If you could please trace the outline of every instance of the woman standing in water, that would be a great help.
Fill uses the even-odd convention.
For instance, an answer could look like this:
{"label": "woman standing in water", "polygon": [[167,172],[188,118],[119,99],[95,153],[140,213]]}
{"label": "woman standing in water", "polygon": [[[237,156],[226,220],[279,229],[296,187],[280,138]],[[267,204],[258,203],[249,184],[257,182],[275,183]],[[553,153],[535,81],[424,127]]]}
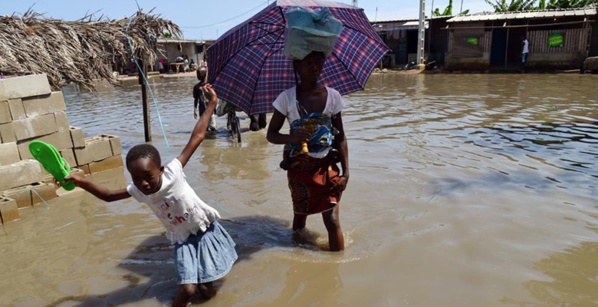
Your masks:
{"label": "woman standing in water", "polygon": [[[286,169],[294,209],[293,230],[298,231],[305,228],[307,216],[321,212],[328,234],[330,252],[344,250],[344,239],[339,218],[339,204],[341,196],[347,185],[349,178],[348,146],[343,127],[341,112],[345,104],[339,92],[317,83],[326,59],[324,53],[313,51],[302,59],[294,59],[293,65],[300,78],[298,85],[282,92],[273,103],[275,110],[268,127],[267,140],[274,144],[285,144],[285,158],[281,166]],[[279,133],[286,118],[291,126],[290,134]],[[337,160],[341,163],[342,175],[339,174],[339,169],[336,164]],[[306,150],[302,143],[307,143]]]}

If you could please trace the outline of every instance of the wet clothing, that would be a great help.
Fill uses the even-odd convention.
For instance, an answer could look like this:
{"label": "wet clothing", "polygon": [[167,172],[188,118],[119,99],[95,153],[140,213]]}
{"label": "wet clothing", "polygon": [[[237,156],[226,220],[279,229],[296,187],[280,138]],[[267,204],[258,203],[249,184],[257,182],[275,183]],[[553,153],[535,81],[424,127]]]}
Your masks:
{"label": "wet clothing", "polygon": [[234,242],[228,234],[217,221],[220,217],[219,213],[200,199],[191,186],[187,183],[181,162],[175,157],[165,168],[161,179],[162,183],[159,191],[149,195],[145,195],[132,183],[127,186],[127,192],[138,201],[146,204],[150,207],[167,230],[166,236],[175,246],[175,261],[180,284],[188,284],[203,283],[221,278],[230,270],[237,257]]}
{"label": "wet clothing", "polygon": [[311,157],[308,155],[299,155],[290,158],[291,166],[287,172],[288,184],[291,194],[293,209],[295,214],[312,214],[324,212],[333,209],[340,200],[341,195],[337,192],[332,192],[331,189],[340,179],[339,174],[339,167],[328,158],[319,159]]}
{"label": "wet clothing", "polygon": [[181,162],[175,158],[165,168],[162,177],[162,185],[158,192],[148,195],[143,194],[132,182],[127,186],[127,190],[130,195],[138,201],[146,204],[152,209],[167,231],[166,236],[173,243],[181,243],[185,241],[189,235],[199,232],[204,232],[210,225],[213,222],[220,218],[219,213],[200,199],[190,185],[186,181]]}
{"label": "wet clothing", "polygon": [[193,284],[211,282],[219,279],[225,276],[231,269],[238,256],[235,250],[235,243],[223,227],[215,220],[206,231],[198,234],[189,236],[186,241],[181,244],[175,244],[175,262],[178,279],[178,284]]}
{"label": "wet clothing", "polygon": [[301,126],[313,133],[308,142],[308,154],[301,154],[301,144],[296,143],[285,146],[285,157],[288,161],[287,177],[295,214],[311,214],[320,213],[334,208],[340,199],[340,193],[330,191],[335,183],[340,180],[338,167],[329,154],[333,146],[335,130],[332,126],[331,118],[341,112],[344,106],[344,100],[337,91],[331,88],[326,88],[328,93],[325,107],[323,113],[306,113],[296,98],[296,86],[281,93],[273,104],[275,109],[287,117],[290,125],[291,134]]}
{"label": "wet clothing", "polygon": [[[274,108],[286,117],[291,128],[291,132],[299,126],[299,123],[295,124],[295,128],[293,129],[294,122],[301,119],[302,115],[300,113],[300,104],[297,103],[296,87],[293,87],[282,92],[273,103]],[[307,114],[303,115],[315,120],[311,123],[316,123],[318,116],[322,121],[327,116],[329,124],[332,116],[341,112],[345,105],[344,99],[342,97],[339,92],[332,88],[326,87],[328,93],[327,98],[326,105],[322,113],[315,113],[311,115]],[[316,147],[309,146],[310,151],[308,155],[317,158],[322,158],[326,156],[331,148],[331,146],[324,146],[323,150],[316,150]],[[304,118],[303,120],[306,124],[309,122],[308,118]],[[330,123],[330,129],[332,130]]]}

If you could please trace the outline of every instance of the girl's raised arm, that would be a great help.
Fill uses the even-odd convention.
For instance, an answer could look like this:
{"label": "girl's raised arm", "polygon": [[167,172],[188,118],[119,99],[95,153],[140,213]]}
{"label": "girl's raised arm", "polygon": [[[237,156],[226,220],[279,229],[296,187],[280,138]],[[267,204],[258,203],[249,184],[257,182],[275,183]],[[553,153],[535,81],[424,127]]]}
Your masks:
{"label": "girl's raised arm", "polygon": [[190,138],[187,144],[180,155],[177,158],[181,163],[183,167],[186,165],[192,155],[200,144],[203,142],[208,125],[211,117],[216,106],[218,100],[217,95],[215,91],[210,84],[206,84],[204,88],[206,95],[209,100],[209,103],[206,107],[206,109],[196,124],[193,130]]}

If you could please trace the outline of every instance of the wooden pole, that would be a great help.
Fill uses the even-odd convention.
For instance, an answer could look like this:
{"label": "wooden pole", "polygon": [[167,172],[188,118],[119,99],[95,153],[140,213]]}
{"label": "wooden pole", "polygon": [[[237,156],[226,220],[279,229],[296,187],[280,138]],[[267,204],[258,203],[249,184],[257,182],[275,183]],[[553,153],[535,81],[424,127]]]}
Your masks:
{"label": "wooden pole", "polygon": [[144,124],[145,142],[151,142],[152,138],[151,137],[151,127],[150,122],[149,109],[147,99],[147,91],[145,81],[143,76],[144,76],[147,69],[146,61],[142,61],[139,66],[138,71],[139,76],[138,77],[139,84],[141,85],[142,98],[143,114]]}
{"label": "wooden pole", "polygon": [[419,15],[418,38],[417,53],[417,57],[416,64],[421,65],[425,64],[424,63],[425,51],[424,52],[425,36],[425,0],[420,0]]}

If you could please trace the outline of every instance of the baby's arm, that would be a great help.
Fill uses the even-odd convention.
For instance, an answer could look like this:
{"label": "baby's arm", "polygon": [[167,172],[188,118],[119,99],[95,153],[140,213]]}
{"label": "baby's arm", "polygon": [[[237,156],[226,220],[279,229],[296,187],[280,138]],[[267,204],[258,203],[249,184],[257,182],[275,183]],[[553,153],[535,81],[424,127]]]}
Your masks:
{"label": "baby's arm", "polygon": [[119,200],[127,198],[131,196],[125,188],[114,190],[110,190],[102,186],[96,184],[82,177],[74,175],[70,175],[64,178],[67,180],[74,181],[75,185],[87,191],[95,196],[100,199],[109,202]]}

